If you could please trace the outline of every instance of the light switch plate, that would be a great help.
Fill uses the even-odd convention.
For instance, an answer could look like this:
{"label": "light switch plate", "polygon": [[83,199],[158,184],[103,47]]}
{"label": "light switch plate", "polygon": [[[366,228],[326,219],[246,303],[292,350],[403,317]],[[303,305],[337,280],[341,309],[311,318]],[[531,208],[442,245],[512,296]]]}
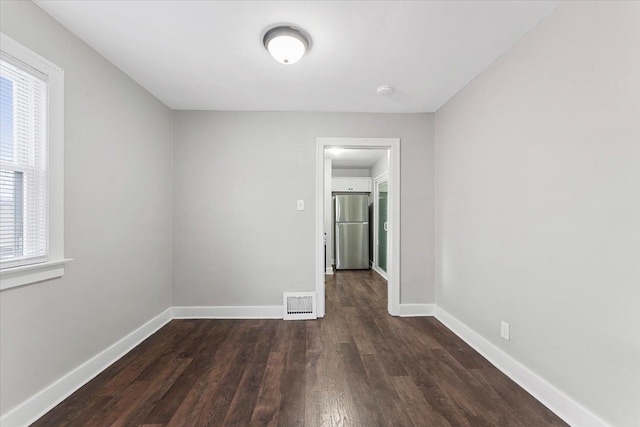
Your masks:
{"label": "light switch plate", "polygon": [[299,211],[303,211],[304,209],[304,200],[297,200],[297,210]]}

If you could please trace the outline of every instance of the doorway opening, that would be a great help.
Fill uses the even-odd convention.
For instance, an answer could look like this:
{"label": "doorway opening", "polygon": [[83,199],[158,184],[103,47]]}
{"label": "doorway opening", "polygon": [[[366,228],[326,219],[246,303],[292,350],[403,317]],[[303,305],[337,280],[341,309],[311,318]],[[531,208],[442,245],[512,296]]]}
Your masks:
{"label": "doorway opening", "polygon": [[[400,287],[399,283],[400,271],[400,247],[399,243],[400,223],[400,202],[399,198],[400,170],[400,140],[396,138],[317,138],[316,197],[316,310],[318,317],[325,317],[325,274],[333,274],[333,265],[340,265],[336,260],[335,241],[335,228],[332,216],[334,202],[332,198],[333,194],[370,194],[371,206],[371,230],[373,236],[365,241],[371,246],[371,251],[366,258],[370,262],[354,268],[372,268],[387,279],[387,312],[392,315],[399,315]],[[334,185],[331,179],[332,175],[331,161],[327,162],[325,153],[329,148],[335,151],[346,150],[366,151],[370,158],[376,151],[385,155],[384,169],[375,169],[374,173],[368,176],[368,186],[359,171],[340,171]],[[379,222],[383,231],[376,230]],[[381,214],[383,221],[378,222]],[[337,193],[332,190],[338,189]]]}

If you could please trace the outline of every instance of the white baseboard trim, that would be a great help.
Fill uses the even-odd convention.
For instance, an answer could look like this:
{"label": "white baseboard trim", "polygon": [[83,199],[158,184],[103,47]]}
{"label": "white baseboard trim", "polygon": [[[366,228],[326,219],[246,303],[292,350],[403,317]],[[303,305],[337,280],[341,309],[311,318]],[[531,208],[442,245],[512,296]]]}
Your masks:
{"label": "white baseboard trim", "polygon": [[333,267],[331,266],[332,267],[327,267],[325,271],[325,274],[328,275],[333,275],[334,273]]}
{"label": "white baseboard trim", "polygon": [[399,317],[410,317],[429,316],[433,316],[435,313],[435,304],[399,304]]}
{"label": "white baseboard trim", "polygon": [[435,315],[437,319],[495,366],[539,401],[570,425],[584,427],[609,427],[606,423],[588,410],[513,358],[509,355],[440,307],[436,306]]}
{"label": "white baseboard trim", "polygon": [[200,307],[173,307],[173,318],[180,319],[272,319],[282,319],[284,314],[283,306],[204,306]]}
{"label": "white baseboard trim", "polygon": [[8,412],[0,418],[0,426],[5,427],[19,427],[30,425],[43,415],[127,353],[166,324],[172,320],[171,308],[169,308],[95,356],[56,381]]}

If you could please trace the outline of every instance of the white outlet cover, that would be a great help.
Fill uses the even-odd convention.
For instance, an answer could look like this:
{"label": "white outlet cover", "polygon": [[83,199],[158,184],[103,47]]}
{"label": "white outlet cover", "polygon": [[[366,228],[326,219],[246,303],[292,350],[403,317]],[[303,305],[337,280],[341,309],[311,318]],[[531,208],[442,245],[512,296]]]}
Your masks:
{"label": "white outlet cover", "polygon": [[501,337],[508,341],[510,341],[510,327],[509,323],[505,322],[506,321],[501,321]]}

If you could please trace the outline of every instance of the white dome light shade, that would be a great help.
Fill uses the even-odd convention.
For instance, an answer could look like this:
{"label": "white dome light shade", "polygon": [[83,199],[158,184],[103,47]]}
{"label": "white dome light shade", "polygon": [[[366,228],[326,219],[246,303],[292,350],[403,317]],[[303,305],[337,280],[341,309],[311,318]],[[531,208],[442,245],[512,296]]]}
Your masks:
{"label": "white dome light shade", "polygon": [[283,64],[292,64],[300,60],[306,51],[304,44],[299,40],[293,37],[287,36],[279,36],[274,38],[268,43],[267,48],[271,55],[279,62]]}
{"label": "white dome light shade", "polygon": [[273,57],[277,61],[283,64],[289,65],[299,61],[309,48],[309,41],[299,30],[293,27],[285,26],[280,26],[269,30],[265,35],[263,41],[265,47]]}

